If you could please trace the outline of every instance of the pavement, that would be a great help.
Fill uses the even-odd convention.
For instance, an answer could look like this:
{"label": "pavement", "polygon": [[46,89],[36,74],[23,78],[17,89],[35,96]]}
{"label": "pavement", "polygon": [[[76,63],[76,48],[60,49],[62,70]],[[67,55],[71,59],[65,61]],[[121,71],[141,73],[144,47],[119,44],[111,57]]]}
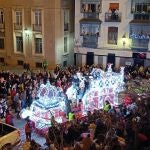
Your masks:
{"label": "pavement", "polygon": [[[21,74],[26,71],[25,68],[24,70],[22,66],[14,66],[16,67],[8,66],[0,66],[0,71],[3,70],[3,71],[7,71],[12,72],[16,74]],[[39,68],[32,68],[31,70],[34,72],[41,71],[39,70],[43,71],[43,69]],[[29,74],[29,71],[28,72]]]}
{"label": "pavement", "polygon": [[[12,109],[11,113],[13,114],[14,118],[13,117],[14,125],[14,126],[20,130],[20,137],[21,141],[18,145],[13,148],[13,150],[23,150],[23,145],[26,140],[26,138],[24,128],[26,121],[23,119],[17,119],[16,115]],[[33,130],[32,135],[32,139],[36,140],[34,141],[36,142],[42,146],[42,150],[43,149],[47,146],[45,145],[46,141],[45,138],[41,136],[38,134]],[[5,119],[2,119],[2,121],[5,121]]]}

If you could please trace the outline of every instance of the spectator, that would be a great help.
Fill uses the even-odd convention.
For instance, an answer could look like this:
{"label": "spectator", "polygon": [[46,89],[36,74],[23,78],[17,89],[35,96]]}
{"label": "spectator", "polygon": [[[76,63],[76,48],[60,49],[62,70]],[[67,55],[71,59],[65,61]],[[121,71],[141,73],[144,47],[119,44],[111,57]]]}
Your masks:
{"label": "spectator", "polygon": [[83,146],[83,150],[90,150],[90,149],[92,142],[91,137],[90,139],[90,134],[88,134],[86,138],[85,136],[82,141]]}
{"label": "spectator", "polygon": [[31,141],[31,137],[32,129],[32,125],[29,119],[28,119],[26,125],[25,123],[25,128],[26,140],[29,141],[27,140]]}
{"label": "spectator", "polygon": [[8,109],[6,112],[6,116],[5,120],[6,124],[8,124],[14,126],[13,120],[13,116],[9,111]]}
{"label": "spectator", "polygon": [[106,112],[107,112],[111,109],[111,105],[110,105],[109,101],[105,101],[104,108],[102,109]]}

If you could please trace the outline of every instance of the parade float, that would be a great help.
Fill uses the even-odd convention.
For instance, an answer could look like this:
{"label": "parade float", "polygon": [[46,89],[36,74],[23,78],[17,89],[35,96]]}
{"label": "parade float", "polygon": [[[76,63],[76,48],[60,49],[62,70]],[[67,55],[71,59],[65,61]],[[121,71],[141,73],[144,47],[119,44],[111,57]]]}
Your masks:
{"label": "parade float", "polygon": [[[98,68],[93,68],[93,69],[88,78],[89,82],[89,86],[88,89],[85,85],[85,82],[86,78],[80,73],[76,73],[78,74],[74,77],[76,78],[75,83],[72,83],[72,86],[69,88],[68,89],[66,93],[69,99],[70,100],[74,103],[79,101],[80,100],[82,101],[81,110],[83,115],[87,115],[87,111],[92,111],[95,109],[102,109],[104,105],[105,101],[109,101],[111,105],[116,106],[114,105],[119,105],[120,103],[118,100],[118,93],[122,91],[124,91],[124,67],[121,67],[120,73],[116,73],[112,71],[112,68],[110,63],[108,66],[108,70],[105,72],[102,70]],[[77,86],[78,84],[79,86],[79,87]],[[79,92],[82,91],[84,92]],[[78,81],[77,79],[78,77]]]}
{"label": "parade float", "polygon": [[66,108],[65,97],[62,91],[48,82],[45,84],[41,84],[39,89],[38,91],[37,98],[34,100],[33,101],[30,107],[31,108],[29,108],[22,110],[21,115],[22,118],[28,118],[35,123],[35,127],[39,129],[46,128],[50,126],[51,126],[51,119],[53,115],[55,119],[58,123],[62,123],[66,112]]}
{"label": "parade float", "polygon": [[[36,99],[34,100],[29,108],[22,110],[21,114],[22,118],[27,118],[27,117],[35,123],[35,127],[39,129],[45,128],[51,126],[52,122],[51,121],[52,116],[54,116],[56,122],[60,123],[64,123],[66,118],[66,116],[68,113],[68,109],[70,110],[68,103],[72,104],[71,105],[71,111],[72,111],[77,115],[83,116],[87,114],[88,111],[92,111],[95,109],[102,109],[104,105],[105,101],[109,101],[111,105],[115,106],[120,104],[119,103],[118,98],[118,93],[124,90],[124,68],[122,67],[119,73],[116,73],[112,71],[111,65],[109,65],[107,71],[105,72],[102,70],[98,68],[94,68],[88,77],[83,76],[81,72],[79,72],[75,75],[74,75],[71,86],[67,89],[66,93],[58,88],[52,85],[48,82],[45,84],[41,84],[37,93]],[[89,85],[88,87],[85,83],[87,79],[89,81]]]}
{"label": "parade float", "polygon": [[[122,91],[124,91],[124,67],[121,67],[120,73],[116,73],[112,71],[111,65],[109,65],[108,68],[109,69],[105,72],[99,69],[97,70],[94,69],[91,74],[92,76],[91,80],[90,81],[90,88],[88,89],[83,97],[82,101],[83,103],[83,113],[87,114],[87,111],[92,111],[95,109],[101,109],[104,107],[105,101],[109,101],[109,103],[113,106],[119,105],[120,103],[118,99],[118,94]],[[94,75],[94,79],[93,77]]]}

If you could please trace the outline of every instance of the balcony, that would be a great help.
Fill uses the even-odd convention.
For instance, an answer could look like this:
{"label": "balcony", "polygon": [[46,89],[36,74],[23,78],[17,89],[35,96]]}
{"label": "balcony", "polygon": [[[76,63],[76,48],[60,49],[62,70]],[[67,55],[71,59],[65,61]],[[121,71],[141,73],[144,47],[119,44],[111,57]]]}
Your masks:
{"label": "balcony", "polygon": [[38,24],[33,24],[33,31],[40,32],[42,32],[42,25]]}
{"label": "balcony", "polygon": [[105,22],[121,22],[121,13],[111,13],[107,12],[106,14],[105,12]]}
{"label": "balcony", "polygon": [[87,12],[85,13],[84,14],[84,18],[99,19],[99,13],[93,12]]}
{"label": "balcony", "polygon": [[133,22],[136,22],[134,23],[138,22],[137,23],[139,22],[143,23],[141,22],[145,23],[143,22],[148,23],[149,22],[150,24],[150,13],[135,13],[134,16]]}
{"label": "balcony", "polygon": [[84,47],[93,48],[97,48],[98,44],[98,37],[94,35],[84,35],[83,37],[83,41],[82,46]]}
{"label": "balcony", "polygon": [[22,30],[22,24],[14,23],[14,30]]}

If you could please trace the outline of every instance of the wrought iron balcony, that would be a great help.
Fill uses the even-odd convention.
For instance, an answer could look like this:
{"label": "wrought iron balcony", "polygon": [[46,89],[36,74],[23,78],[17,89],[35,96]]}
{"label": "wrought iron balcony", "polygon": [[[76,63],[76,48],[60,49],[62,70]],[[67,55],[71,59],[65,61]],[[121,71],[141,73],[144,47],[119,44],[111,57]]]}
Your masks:
{"label": "wrought iron balcony", "polygon": [[42,31],[42,25],[38,24],[33,24],[33,31],[40,32]]}
{"label": "wrought iron balcony", "polygon": [[121,13],[112,13],[106,12],[105,15],[105,22],[121,22]]}
{"label": "wrought iron balcony", "polygon": [[84,35],[83,37],[83,41],[82,46],[84,47],[93,48],[97,48],[98,44],[98,37],[94,35]]}
{"label": "wrought iron balcony", "polygon": [[22,30],[22,24],[14,23],[14,30]]}
{"label": "wrought iron balcony", "polygon": [[99,17],[99,13],[93,12],[88,12],[84,13],[84,18],[89,18],[98,19]]}
{"label": "wrought iron balcony", "polygon": [[142,22],[146,22],[144,21],[150,22],[150,13],[135,13],[134,15],[134,19],[132,20],[139,22],[137,21]]}

